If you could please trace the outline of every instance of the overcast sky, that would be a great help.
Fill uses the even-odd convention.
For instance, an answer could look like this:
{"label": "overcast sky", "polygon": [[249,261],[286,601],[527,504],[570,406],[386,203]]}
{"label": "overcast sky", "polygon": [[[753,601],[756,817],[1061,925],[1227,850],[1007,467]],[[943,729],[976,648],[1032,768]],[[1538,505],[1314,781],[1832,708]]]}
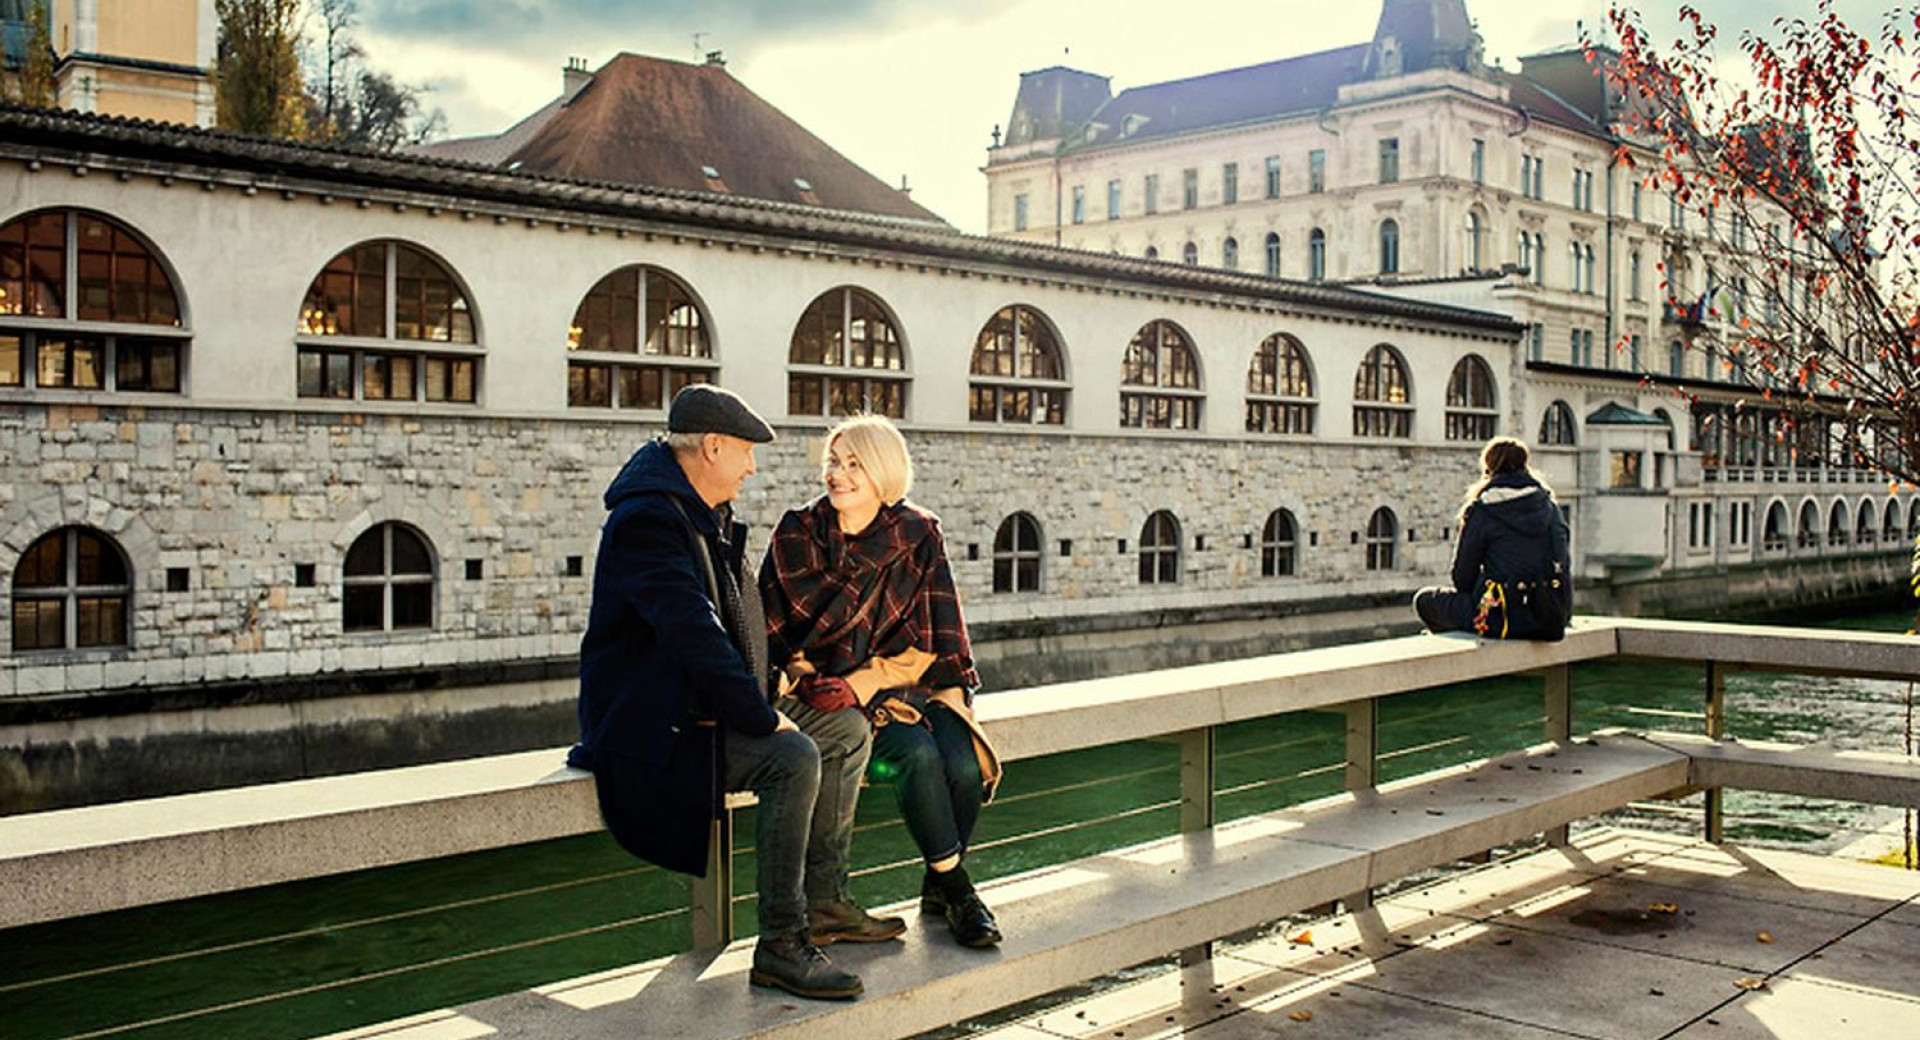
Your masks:
{"label": "overcast sky", "polygon": [[[429,84],[454,136],[497,132],[558,94],[564,61],[579,55],[594,69],[622,50],[692,61],[708,50],[724,50],[733,76],[886,183],[910,183],[915,199],[965,231],[983,231],[985,202],[983,166],[993,127],[1006,123],[1021,72],[1061,64],[1112,77],[1114,91],[1370,40],[1379,15],[1379,0],[1215,0],[1083,3],[1055,0],[661,0],[360,0],[363,38],[370,62],[406,81]],[[1581,19],[1592,30],[1605,22],[1605,4],[1532,0],[1466,0],[1486,42],[1487,57],[1514,68],[1522,55],[1576,42]],[[1813,0],[1692,0],[1721,31],[1722,53],[1735,56],[1739,28],[1766,30],[1775,16],[1811,16]],[[1672,39],[1679,0],[1650,0],[1642,10],[1658,40]],[[1839,0],[1836,7],[1857,28],[1878,29],[1883,2]]]}

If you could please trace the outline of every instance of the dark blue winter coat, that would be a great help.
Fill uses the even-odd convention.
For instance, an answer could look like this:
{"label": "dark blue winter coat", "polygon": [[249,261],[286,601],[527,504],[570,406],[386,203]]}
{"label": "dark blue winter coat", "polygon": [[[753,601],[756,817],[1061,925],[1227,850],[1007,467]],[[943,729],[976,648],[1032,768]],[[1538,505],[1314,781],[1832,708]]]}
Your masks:
{"label": "dark blue winter coat", "polygon": [[1487,579],[1504,585],[1512,602],[1513,637],[1559,639],[1571,612],[1572,594],[1567,523],[1548,491],[1530,473],[1507,473],[1494,477],[1467,508],[1451,572],[1454,588],[1478,597]]}
{"label": "dark blue winter coat", "polygon": [[[687,523],[707,545],[721,580],[739,585],[746,530],[704,505],[665,442],[655,441],[637,450],[604,494],[610,514],[602,530],[587,628],[582,644],[579,701],[580,741],[569,754],[569,763],[595,773],[600,808],[611,833],[630,853],[665,868],[703,876],[709,835],[723,796],[722,727],[750,735],[770,735],[778,724],[761,679],[754,677],[722,610],[709,598],[707,575]],[[764,641],[764,631],[746,635]]]}

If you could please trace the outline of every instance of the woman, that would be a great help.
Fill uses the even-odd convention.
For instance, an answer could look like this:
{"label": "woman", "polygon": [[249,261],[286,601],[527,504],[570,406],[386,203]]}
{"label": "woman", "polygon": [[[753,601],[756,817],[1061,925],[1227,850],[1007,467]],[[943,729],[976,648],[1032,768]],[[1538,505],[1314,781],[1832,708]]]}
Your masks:
{"label": "woman", "polygon": [[971,696],[979,681],[936,516],[905,500],[913,479],[912,461],[901,433],[883,416],[859,416],[841,422],[828,432],[821,460],[826,494],[805,508],[787,511],[775,530],[760,575],[773,661],[784,662],[789,691],[817,711],[863,710],[874,726],[873,773],[892,778],[902,816],[926,863],[921,912],[943,915],[960,944],[989,947],[1001,941],[995,918],[977,894],[962,863],[980,808],[999,779],[998,763],[972,719]]}
{"label": "woman", "polygon": [[1420,589],[1413,600],[1416,612],[1432,633],[1472,630],[1487,637],[1554,640],[1562,638],[1573,605],[1567,525],[1548,487],[1528,468],[1529,449],[1516,438],[1497,437],[1487,443],[1481,455],[1483,477],[1467,491],[1459,516],[1460,532],[1452,569],[1453,587]]}

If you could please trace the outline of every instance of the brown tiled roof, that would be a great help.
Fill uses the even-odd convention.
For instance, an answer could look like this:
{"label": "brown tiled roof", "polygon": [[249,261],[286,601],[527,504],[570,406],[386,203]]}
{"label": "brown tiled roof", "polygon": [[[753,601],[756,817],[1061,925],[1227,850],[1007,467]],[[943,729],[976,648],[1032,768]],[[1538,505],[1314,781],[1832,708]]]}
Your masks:
{"label": "brown tiled roof", "polygon": [[1527,112],[1530,117],[1570,129],[1590,134],[1599,134],[1603,131],[1590,114],[1523,74],[1502,73],[1509,88],[1510,104]]}
{"label": "brown tiled roof", "polygon": [[562,110],[568,98],[561,96],[551,101],[499,134],[450,139],[423,143],[408,149],[413,154],[452,161],[504,165],[514,153],[532,139]]}
{"label": "brown tiled roof", "polygon": [[740,83],[719,63],[696,65],[622,52],[594,73],[592,81],[505,158],[509,169],[563,177],[692,190],[714,190],[712,179],[703,176],[703,166],[715,169],[728,194],[921,220],[940,220],[938,216],[865,171]]}
{"label": "brown tiled roof", "polygon": [[1129,117],[1136,117],[1134,130],[1124,138],[1130,141],[1169,136],[1206,128],[1239,124],[1328,107],[1334,103],[1340,86],[1359,78],[1371,44],[1358,44],[1286,59],[1125,90],[1100,109],[1091,120],[1101,127],[1090,142],[1083,137],[1069,141],[1066,151],[1100,147],[1121,140]]}

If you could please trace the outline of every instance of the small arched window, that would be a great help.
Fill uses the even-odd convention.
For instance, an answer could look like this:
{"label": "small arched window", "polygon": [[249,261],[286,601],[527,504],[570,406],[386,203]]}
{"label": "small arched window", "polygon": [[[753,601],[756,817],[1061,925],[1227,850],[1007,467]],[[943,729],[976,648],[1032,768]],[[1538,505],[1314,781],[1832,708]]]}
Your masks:
{"label": "small arched window", "polygon": [[1684,347],[1681,341],[1675,340],[1669,344],[1669,374],[1678,377],[1685,375],[1685,356]]}
{"label": "small arched window", "polygon": [[1394,569],[1398,529],[1397,517],[1388,507],[1380,507],[1374,511],[1369,520],[1366,533],[1366,570],[1371,571],[1390,571]]}
{"label": "small arched window", "polygon": [[1265,236],[1265,273],[1268,278],[1279,278],[1281,274],[1281,239],[1277,233],[1271,232]]}
{"label": "small arched window", "polygon": [[1806,501],[1802,506],[1799,514],[1796,535],[1796,546],[1802,549],[1816,548],[1820,542],[1820,511],[1813,501]]}
{"label": "small arched window", "polygon": [[23,215],[0,226],[0,388],[177,394],[182,388],[187,338],[178,294],[157,251],[128,228],[108,218],[75,210],[57,209]]}
{"label": "small arched window", "polygon": [[1908,507],[1906,526],[1906,540],[1911,541],[1920,540],[1920,497],[1910,501]]}
{"label": "small arched window", "polygon": [[1323,230],[1317,227],[1312,229],[1309,235],[1308,248],[1309,255],[1308,276],[1310,281],[1323,281],[1326,276],[1326,237]]}
{"label": "small arched window", "polygon": [[1827,528],[1827,542],[1829,546],[1840,547],[1848,543],[1852,527],[1846,503],[1837,499],[1833,504],[1829,513]]}
{"label": "small arched window", "polygon": [[1151,260],[1158,260],[1159,256],[1157,248],[1151,245],[1146,248],[1143,255],[1144,259]]}
{"label": "small arched window", "polygon": [[1379,272],[1385,275],[1399,272],[1399,256],[1400,230],[1397,221],[1388,218],[1379,225]]}
{"label": "small arched window", "polygon": [[1185,243],[1182,252],[1183,262],[1188,265],[1197,265],[1199,261],[1199,251],[1196,243],[1189,241]]}
{"label": "small arched window", "polygon": [[104,533],[81,527],[65,527],[43,536],[29,546],[14,569],[11,607],[13,652],[67,650],[128,645],[132,571],[118,545]]}
{"label": "small arched window", "polygon": [[1005,519],[996,532],[993,547],[993,591],[997,593],[1036,592],[1040,590],[1041,550],[1041,529],[1036,519],[1024,512],[1016,512]]}
{"label": "small arched window", "polygon": [[1783,503],[1776,501],[1769,506],[1763,525],[1763,536],[1762,545],[1763,551],[1772,552],[1784,551],[1787,546],[1789,534],[1786,508]]}
{"label": "small arched window", "polygon": [[409,526],[394,521],[376,525],[360,535],[349,548],[343,568],[343,629],[348,632],[373,632],[433,627],[436,567],[433,551],[425,537]]}
{"label": "small arched window", "polygon": [[1162,510],[1155,512],[1148,517],[1141,531],[1139,554],[1139,576],[1141,584],[1172,584],[1178,582],[1181,547],[1179,525],[1171,512]]}
{"label": "small arched window", "polygon": [[1246,429],[1250,432],[1308,434],[1313,432],[1316,408],[1313,398],[1312,372],[1304,346],[1292,336],[1280,333],[1270,336],[1261,343],[1250,365],[1247,384]]}
{"label": "small arched window", "polygon": [[679,391],[689,384],[714,382],[717,375],[706,317],[689,288],[671,273],[648,265],[630,265],[609,273],[592,288],[578,306],[568,330],[568,404],[574,407],[612,407],[657,410],[665,408]]}
{"label": "small arched window", "polygon": [[1476,355],[1467,355],[1457,363],[1450,377],[1447,391],[1446,438],[1451,441],[1483,442],[1492,438],[1497,424],[1496,400],[1492,373],[1485,361]]}
{"label": "small arched window", "polygon": [[1871,502],[1867,500],[1862,500],[1857,511],[1854,540],[1860,545],[1872,545],[1877,539],[1876,512]]}
{"label": "small arched window", "polygon": [[1354,390],[1353,429],[1355,437],[1406,438],[1411,436],[1412,407],[1410,387],[1405,362],[1397,350],[1385,343],[1371,349],[1357,370]]}
{"label": "small arched window", "polygon": [[1069,387],[1063,362],[1063,351],[1054,328],[1042,313],[1029,307],[1014,304],[996,312],[978,334],[970,364],[970,415],[971,421],[1063,425]]}
{"label": "small arched window", "polygon": [[815,299],[803,312],[790,341],[788,414],[840,416],[866,412],[904,419],[908,383],[903,338],[881,301],[863,290],[848,287],[832,290]]}
{"label": "small arched window", "polygon": [[1168,320],[1155,320],[1140,329],[1129,345],[1124,357],[1121,397],[1121,423],[1122,427],[1189,430],[1199,428],[1203,398],[1198,365],[1192,342],[1180,328]]}
{"label": "small arched window", "polygon": [[1901,513],[1899,501],[1890,499],[1887,504],[1883,515],[1881,536],[1882,540],[1890,544],[1898,543],[1902,537]]}
{"label": "small arched window", "polygon": [[299,344],[297,393],[312,398],[476,403],[480,375],[476,326],[466,293],[449,269],[417,247],[393,241],[375,241],[351,247],[332,259],[313,280],[304,299],[296,340]]}
{"label": "small arched window", "polygon": [[1261,576],[1266,577],[1292,576],[1296,573],[1297,525],[1290,511],[1280,508],[1269,515],[1262,529],[1260,545]]}
{"label": "small arched window", "polygon": [[1539,441],[1542,446],[1574,446],[1577,442],[1577,429],[1573,412],[1567,402],[1555,400],[1548,408],[1543,416],[1539,437]]}
{"label": "small arched window", "polygon": [[1464,256],[1468,273],[1478,273],[1483,268],[1483,244],[1485,232],[1483,219],[1477,210],[1470,210],[1466,215],[1465,231]]}
{"label": "small arched window", "polygon": [[1222,244],[1222,266],[1229,270],[1237,270],[1239,266],[1239,252],[1237,239],[1228,236]]}

